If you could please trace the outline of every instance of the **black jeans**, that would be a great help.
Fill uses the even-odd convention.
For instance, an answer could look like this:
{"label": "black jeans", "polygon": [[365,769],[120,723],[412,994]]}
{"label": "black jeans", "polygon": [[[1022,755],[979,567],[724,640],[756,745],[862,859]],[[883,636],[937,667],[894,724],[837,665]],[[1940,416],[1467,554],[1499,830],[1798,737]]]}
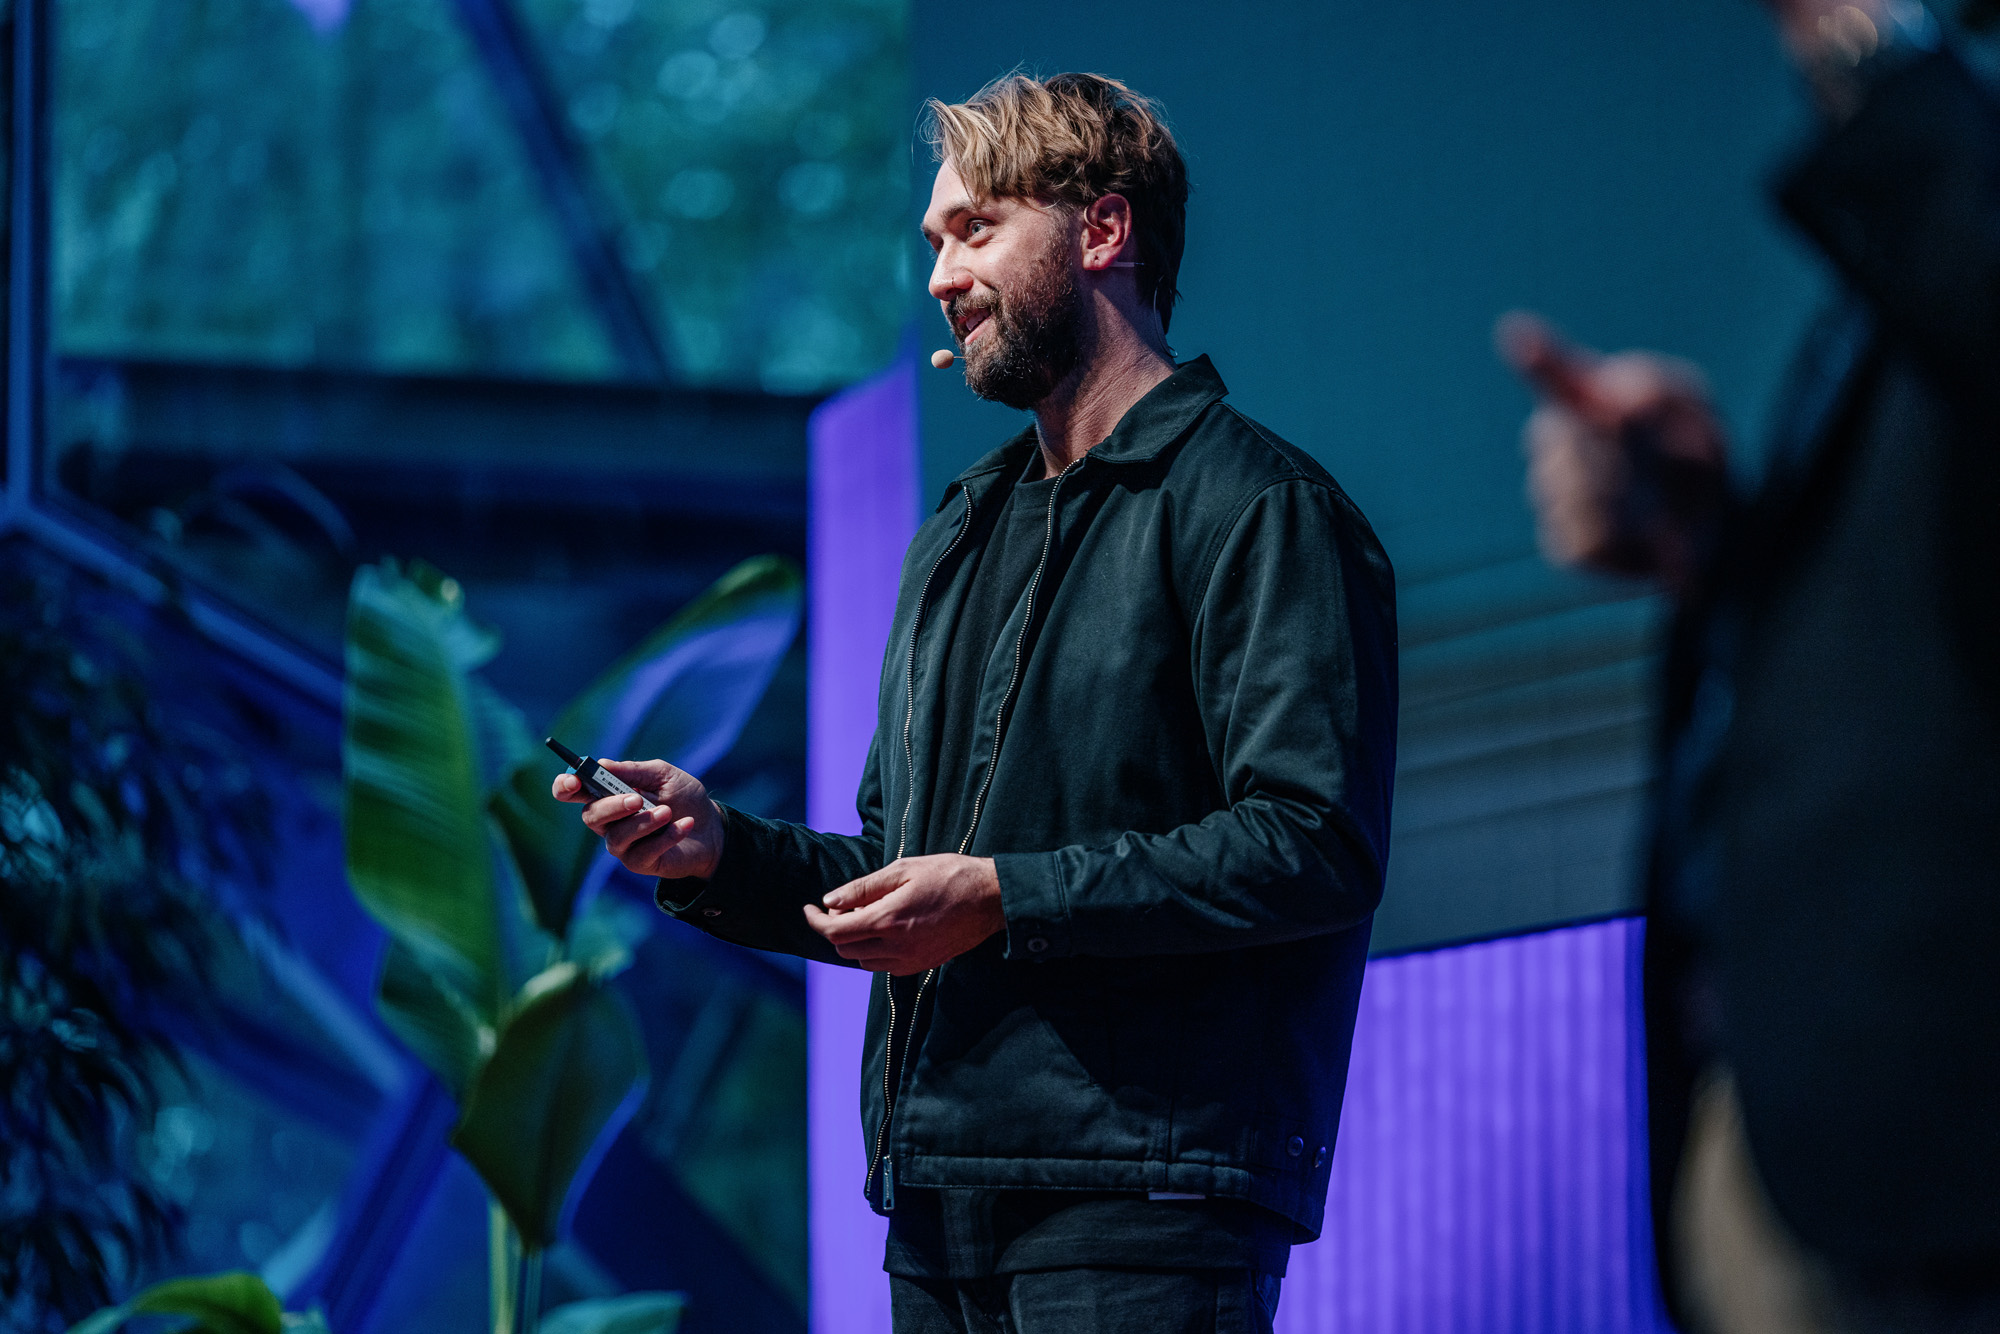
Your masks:
{"label": "black jeans", "polygon": [[1129,1268],[1072,1268],[957,1280],[931,1280],[890,1276],[894,1334],[1272,1334],[1281,1279],[1246,1269],[1157,1270]]}

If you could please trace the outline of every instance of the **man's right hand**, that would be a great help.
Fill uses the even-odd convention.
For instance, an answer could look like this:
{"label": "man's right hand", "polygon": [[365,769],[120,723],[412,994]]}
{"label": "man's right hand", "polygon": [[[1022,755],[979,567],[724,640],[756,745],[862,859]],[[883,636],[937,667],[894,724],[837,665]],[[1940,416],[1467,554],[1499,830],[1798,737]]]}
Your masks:
{"label": "man's right hand", "polygon": [[560,801],[583,804],[582,821],[591,831],[604,839],[607,850],[631,871],[641,875],[671,879],[712,877],[720,863],[724,832],[719,811],[698,779],[661,760],[645,761],[600,761],[603,767],[635,789],[652,796],[658,805],[646,810],[636,796],[622,795],[593,800],[587,797],[575,775],[566,773],[555,778],[551,792]]}
{"label": "man's right hand", "polygon": [[1529,462],[1528,488],[1544,553],[1554,562],[1603,572],[1660,579],[1675,593],[1684,589],[1694,573],[1703,545],[1721,513],[1727,490],[1724,433],[1698,372],[1687,363],[1653,353],[1633,352],[1603,357],[1568,346],[1536,316],[1517,312],[1503,318],[1495,333],[1501,353],[1543,398],[1524,430],[1523,443]]}

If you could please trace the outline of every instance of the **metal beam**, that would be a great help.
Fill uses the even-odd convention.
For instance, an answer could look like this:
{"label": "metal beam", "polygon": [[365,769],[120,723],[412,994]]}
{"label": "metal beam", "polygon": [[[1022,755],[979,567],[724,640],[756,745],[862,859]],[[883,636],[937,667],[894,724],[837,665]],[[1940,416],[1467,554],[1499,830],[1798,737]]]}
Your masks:
{"label": "metal beam", "polygon": [[567,131],[561,102],[509,0],[453,0],[538,175],[597,311],[631,378],[655,383],[668,379],[668,362],[648,312],[648,305],[635,286],[612,235],[608,215],[582,151]]}
{"label": "metal beam", "polygon": [[0,506],[0,529],[19,522],[33,495],[36,438],[41,420],[47,296],[47,28],[50,0],[14,0],[12,11],[10,162],[8,185],[6,448],[7,465],[4,504]]}
{"label": "metal beam", "polygon": [[320,705],[337,713],[342,706],[343,686],[339,674],[310,655],[291,648],[218,603],[179,586],[171,586],[129,555],[105,533],[44,508],[34,507],[10,513],[8,527],[21,532],[49,550],[148,603],[176,602],[192,626],[206,639],[251,664]]}
{"label": "metal beam", "polygon": [[[156,603],[177,595],[120,542],[39,502],[38,452],[45,419],[49,331],[49,77],[51,0],[13,0],[11,11],[9,165],[6,207],[8,222],[6,317],[5,484],[0,490],[0,533],[17,532],[144,600]],[[194,625],[210,640],[240,655],[319,703],[338,710],[341,698],[340,677],[327,667],[276,642],[210,600],[183,594],[178,599]]]}

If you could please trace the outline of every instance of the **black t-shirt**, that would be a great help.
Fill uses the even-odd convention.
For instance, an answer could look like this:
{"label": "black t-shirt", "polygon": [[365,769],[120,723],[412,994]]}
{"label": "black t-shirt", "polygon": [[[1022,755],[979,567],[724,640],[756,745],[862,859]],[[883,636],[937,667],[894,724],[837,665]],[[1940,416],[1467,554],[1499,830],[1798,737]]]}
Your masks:
{"label": "black t-shirt", "polygon": [[[975,792],[968,779],[973,763],[973,738],[982,719],[977,717],[982,679],[1006,622],[1022,599],[1039,564],[1045,542],[1048,504],[1056,480],[1050,476],[1017,481],[993,517],[967,536],[968,592],[949,631],[937,696],[941,708],[933,766],[937,787],[923,841],[911,850],[926,853],[958,853],[971,823]],[[1039,457],[1029,466],[1039,472]]]}
{"label": "black t-shirt", "polygon": [[[899,1188],[884,1261],[888,1273],[915,1278],[969,1278],[1021,1271],[1096,1265],[1159,1268],[1246,1268],[1283,1275],[1294,1230],[1284,1217],[1248,1202],[1218,1199],[1154,1199],[1138,1193]],[[957,853],[967,833],[976,794],[969,780],[974,732],[982,720],[976,716],[981,681],[1008,619],[1024,597],[1044,552],[1054,476],[1040,476],[1040,458],[1030,463],[1031,480],[1018,480],[992,518],[968,535],[969,589],[950,631],[937,692],[942,709],[934,767],[939,795],[915,853]]]}

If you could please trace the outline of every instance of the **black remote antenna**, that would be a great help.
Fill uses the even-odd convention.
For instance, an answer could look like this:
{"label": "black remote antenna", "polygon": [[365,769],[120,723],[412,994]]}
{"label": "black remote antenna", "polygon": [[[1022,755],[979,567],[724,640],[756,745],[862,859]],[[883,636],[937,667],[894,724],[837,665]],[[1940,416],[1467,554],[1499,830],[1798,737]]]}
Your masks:
{"label": "black remote antenna", "polygon": [[639,796],[645,809],[659,804],[651,797],[638,791],[605,769],[595,758],[579,756],[554,738],[545,738],[546,745],[564,761],[576,775],[585,793],[597,799],[619,795],[634,795]]}

